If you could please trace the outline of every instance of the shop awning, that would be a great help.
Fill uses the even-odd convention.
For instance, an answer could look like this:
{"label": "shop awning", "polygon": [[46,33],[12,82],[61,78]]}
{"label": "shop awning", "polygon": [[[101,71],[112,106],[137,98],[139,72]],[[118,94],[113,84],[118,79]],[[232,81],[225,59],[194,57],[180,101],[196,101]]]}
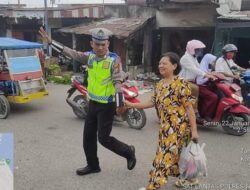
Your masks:
{"label": "shop awning", "polygon": [[14,39],[15,38],[0,37],[0,49],[8,49],[6,50],[13,49],[25,49],[40,48],[44,45],[43,44],[32,42],[22,40]]}

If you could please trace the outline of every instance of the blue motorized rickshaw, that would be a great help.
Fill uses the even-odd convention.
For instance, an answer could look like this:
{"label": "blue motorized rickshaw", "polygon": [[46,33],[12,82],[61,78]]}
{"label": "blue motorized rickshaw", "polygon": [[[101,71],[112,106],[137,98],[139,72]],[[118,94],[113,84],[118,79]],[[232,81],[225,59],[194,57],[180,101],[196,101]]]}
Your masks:
{"label": "blue motorized rickshaw", "polygon": [[38,50],[43,46],[42,44],[9,38],[5,38],[0,38],[0,119],[8,118],[7,117],[10,111],[10,107],[9,102],[18,103],[26,103],[31,101],[34,99],[38,99],[48,95],[43,78],[43,74],[40,61],[38,55]]}

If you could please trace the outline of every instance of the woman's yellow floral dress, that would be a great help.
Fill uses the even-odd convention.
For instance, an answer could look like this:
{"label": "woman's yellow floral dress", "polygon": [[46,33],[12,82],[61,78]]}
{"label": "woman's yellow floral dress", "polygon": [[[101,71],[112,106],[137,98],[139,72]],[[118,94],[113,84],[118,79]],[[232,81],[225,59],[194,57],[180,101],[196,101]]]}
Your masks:
{"label": "woman's yellow floral dress", "polygon": [[191,105],[195,102],[195,98],[191,95],[191,91],[188,83],[177,77],[169,84],[163,79],[157,83],[154,96],[152,97],[152,101],[154,102],[159,114],[160,124],[159,138],[159,142],[155,158],[153,162],[153,169],[149,172],[150,178],[149,183],[147,189],[157,189],[167,183],[168,177],[169,176],[179,177],[179,171],[178,162],[182,147],[187,140],[190,139],[190,129],[187,115],[185,109],[186,105],[191,104]]}

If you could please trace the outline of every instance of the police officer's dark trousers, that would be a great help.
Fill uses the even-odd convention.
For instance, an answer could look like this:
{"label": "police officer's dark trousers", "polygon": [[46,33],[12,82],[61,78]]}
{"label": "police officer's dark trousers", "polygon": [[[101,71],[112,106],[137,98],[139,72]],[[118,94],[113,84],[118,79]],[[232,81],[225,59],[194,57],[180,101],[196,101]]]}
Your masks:
{"label": "police officer's dark trousers", "polygon": [[105,104],[96,102],[90,100],[88,114],[85,123],[83,135],[83,146],[87,161],[87,163],[91,168],[95,168],[99,167],[99,161],[97,155],[97,137],[100,144],[101,144],[108,149],[121,156],[127,158],[131,157],[130,149],[128,145],[123,143],[119,141],[115,138],[110,135],[112,128],[113,119],[115,114],[116,108],[116,103],[109,103]]}

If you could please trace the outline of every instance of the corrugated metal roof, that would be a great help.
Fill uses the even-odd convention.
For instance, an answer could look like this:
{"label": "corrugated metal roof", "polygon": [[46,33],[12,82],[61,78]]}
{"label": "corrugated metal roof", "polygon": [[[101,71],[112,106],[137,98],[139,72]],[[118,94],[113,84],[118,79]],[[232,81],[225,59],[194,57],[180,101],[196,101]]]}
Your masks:
{"label": "corrugated metal roof", "polygon": [[90,30],[94,28],[106,28],[113,32],[113,36],[114,36],[120,39],[126,38],[128,37],[136,31],[143,27],[145,23],[146,23],[148,19],[146,18],[110,18],[112,19],[104,20],[104,21],[87,24],[83,24],[76,26],[72,27],[68,27],[57,30],[60,32],[66,33],[85,34],[89,35],[90,34],[89,31]]}

